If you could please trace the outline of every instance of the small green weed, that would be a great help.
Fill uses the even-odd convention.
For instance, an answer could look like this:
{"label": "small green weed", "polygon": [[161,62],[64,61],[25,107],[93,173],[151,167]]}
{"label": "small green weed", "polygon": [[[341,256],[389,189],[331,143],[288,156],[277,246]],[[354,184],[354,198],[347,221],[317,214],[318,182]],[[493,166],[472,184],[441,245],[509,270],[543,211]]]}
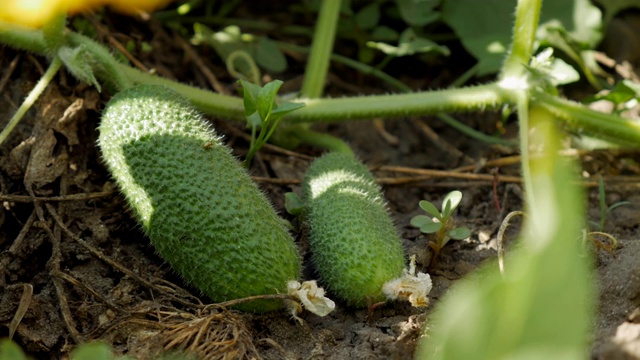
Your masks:
{"label": "small green weed", "polygon": [[256,151],[260,149],[271,136],[282,118],[289,113],[304,106],[302,103],[285,102],[277,105],[275,101],[279,89],[283,82],[279,80],[272,81],[266,84],[262,87],[244,80],[239,80],[244,90],[244,103],[245,115],[247,122],[247,127],[251,128],[251,141],[250,148],[245,160],[245,165],[248,167]]}
{"label": "small green weed", "polygon": [[456,227],[452,215],[460,204],[462,197],[462,192],[455,190],[446,195],[442,204],[442,212],[440,212],[434,204],[428,201],[423,200],[419,202],[419,206],[430,215],[418,215],[412,218],[410,222],[412,226],[419,228],[422,233],[429,234],[435,234],[435,237],[428,243],[434,252],[434,263],[442,248],[451,240],[461,240],[470,236],[470,229],[463,227]]}

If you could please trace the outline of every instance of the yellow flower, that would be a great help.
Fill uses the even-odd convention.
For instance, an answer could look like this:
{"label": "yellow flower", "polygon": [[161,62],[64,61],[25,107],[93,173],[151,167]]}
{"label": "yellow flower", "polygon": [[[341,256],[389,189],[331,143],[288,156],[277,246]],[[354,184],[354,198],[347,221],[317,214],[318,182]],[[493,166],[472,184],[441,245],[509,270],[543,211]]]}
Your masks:
{"label": "yellow flower", "polygon": [[98,8],[105,5],[109,5],[116,11],[130,15],[137,14],[143,12],[151,12],[167,5],[171,0],[2,0],[3,4],[0,14],[0,21],[7,23],[33,28],[40,28],[58,14],[74,14]]}

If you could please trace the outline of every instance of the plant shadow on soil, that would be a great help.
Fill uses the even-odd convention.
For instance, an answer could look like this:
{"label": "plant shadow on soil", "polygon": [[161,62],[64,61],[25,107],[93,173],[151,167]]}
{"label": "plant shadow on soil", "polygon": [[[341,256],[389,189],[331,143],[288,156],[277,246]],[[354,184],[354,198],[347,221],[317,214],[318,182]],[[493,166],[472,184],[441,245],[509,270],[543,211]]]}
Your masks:
{"label": "plant shadow on soil", "polygon": [[[434,284],[428,309],[415,309],[404,303],[385,304],[368,319],[366,309],[339,308],[324,319],[304,313],[302,326],[285,313],[246,314],[203,305],[208,301],[179,279],[158,256],[139,229],[106,172],[96,146],[98,115],[108,97],[63,76],[32,109],[0,150],[0,184],[4,207],[0,215],[0,337],[15,331],[13,338],[34,358],[62,359],[76,343],[100,338],[113,345],[115,352],[150,358],[160,349],[189,346],[212,358],[233,354],[234,358],[293,359],[411,359],[430,312],[451,285],[486,261],[496,261],[496,232],[506,212],[522,209],[520,185],[499,182],[495,195],[492,181],[437,178],[408,181],[406,175],[378,169],[385,164],[416,168],[449,169],[515,154],[515,150],[486,145],[464,137],[432,118],[394,120],[385,123],[383,129],[369,122],[323,125],[316,128],[345,139],[380,180],[408,254],[416,254],[420,271],[424,271],[430,259],[426,238],[408,224],[411,218],[420,213],[417,203],[424,199],[438,204],[449,190],[460,189],[464,197],[455,220],[473,230],[470,240],[449,242],[430,271]],[[635,186],[609,186],[607,190],[607,204],[627,199],[632,204],[617,208],[609,215],[606,230],[619,239],[620,245],[613,253],[595,249],[599,299],[592,340],[592,358],[640,358],[640,315],[634,311],[640,304],[640,243],[636,235],[640,224],[640,197]],[[319,154],[318,149],[302,148],[295,154],[268,147],[259,152],[251,171],[254,176],[284,179],[301,179],[311,157]],[[44,61],[3,47],[0,65],[6,69],[10,60],[18,56],[21,60],[0,98],[0,122],[5,122],[37,79],[34,63]],[[594,152],[583,160],[585,168],[595,174],[623,158],[637,158],[637,153]],[[247,149],[240,126],[216,121],[215,126],[239,155]],[[278,210],[284,215],[284,192],[299,192],[299,184],[260,183]],[[463,115],[463,120],[480,128],[497,122],[497,113]],[[588,197],[589,220],[599,221],[597,190],[591,189]],[[612,169],[612,174],[638,175],[639,170],[632,167]],[[499,175],[519,175],[518,165],[501,167]],[[517,220],[507,234],[513,240],[520,226]],[[298,240],[302,253],[306,251],[304,230]],[[314,276],[312,266],[305,260],[307,279]],[[206,348],[196,338],[199,333],[210,342]],[[438,136],[435,140],[423,126],[428,125]],[[31,196],[48,198],[34,203]],[[496,207],[495,197],[501,202],[501,211]],[[201,333],[190,332],[189,328],[201,329]],[[16,315],[23,315],[14,327]],[[184,343],[171,343],[180,337]],[[480,165],[477,170],[489,173]]]}

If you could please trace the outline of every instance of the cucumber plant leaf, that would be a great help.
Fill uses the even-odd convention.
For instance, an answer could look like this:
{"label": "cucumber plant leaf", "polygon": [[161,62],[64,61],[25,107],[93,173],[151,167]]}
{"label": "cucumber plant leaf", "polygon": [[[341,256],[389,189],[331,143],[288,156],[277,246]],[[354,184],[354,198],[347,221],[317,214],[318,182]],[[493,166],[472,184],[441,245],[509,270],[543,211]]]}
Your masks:
{"label": "cucumber plant leaf", "polygon": [[441,0],[396,0],[396,4],[398,8],[400,15],[405,22],[411,26],[422,27],[435,22],[440,19],[440,14],[435,8],[440,5]]}
{"label": "cucumber plant leaf", "polygon": [[501,67],[510,41],[513,19],[513,9],[516,2],[512,0],[485,0],[481,1],[473,0],[444,0],[442,10],[442,20],[457,34],[465,49],[478,60],[477,69],[477,75],[481,76],[497,72]]}
{"label": "cucumber plant leaf", "polygon": [[[511,37],[513,18],[513,8],[516,4],[516,0],[487,0],[483,1],[469,0],[443,0],[442,19],[457,34],[466,50],[478,60],[477,69],[478,76],[495,73],[501,68]],[[576,43],[583,49],[591,49],[595,47],[602,37],[602,13],[587,0],[557,0],[545,2],[541,12],[540,26],[536,35],[541,43],[555,46],[561,44],[558,40],[551,44],[553,32],[561,31],[566,33],[568,41]]]}
{"label": "cucumber plant leaf", "polygon": [[[221,58],[226,62],[229,57],[235,52],[240,51],[247,53],[254,62],[262,68],[267,71],[275,73],[280,73],[286,70],[287,66],[286,58],[282,52],[278,47],[276,42],[265,36],[259,36],[250,34],[242,33],[239,27],[234,25],[229,26],[217,32],[202,24],[196,23],[194,26],[194,35],[191,40],[195,45],[204,44],[212,47],[218,55]],[[240,60],[236,66],[238,71],[243,74],[248,74],[252,71],[250,65]]]}
{"label": "cucumber plant leaf", "polygon": [[392,45],[382,42],[371,41],[367,42],[367,46],[378,50],[388,55],[396,57],[407,56],[420,53],[436,52],[446,56],[450,54],[449,50],[446,46],[442,46],[431,40],[416,35],[413,29],[407,28],[400,36],[397,46]]}
{"label": "cucumber plant leaf", "polygon": [[360,9],[355,15],[355,21],[357,26],[361,29],[366,30],[374,28],[378,23],[381,17],[380,6],[377,2],[373,2]]}

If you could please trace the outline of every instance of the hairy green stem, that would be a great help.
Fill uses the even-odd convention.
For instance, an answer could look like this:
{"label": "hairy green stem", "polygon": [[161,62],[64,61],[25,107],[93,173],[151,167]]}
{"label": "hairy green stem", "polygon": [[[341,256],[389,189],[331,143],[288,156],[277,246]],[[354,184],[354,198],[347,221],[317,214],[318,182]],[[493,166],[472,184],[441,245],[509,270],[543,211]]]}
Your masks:
{"label": "hairy green stem", "polygon": [[494,82],[489,84],[471,87],[404,94],[381,95],[328,99],[310,99],[302,100],[306,106],[288,115],[286,119],[289,123],[312,122],[333,122],[346,119],[370,119],[374,117],[403,117],[413,115],[419,115],[436,114],[442,112],[450,112],[480,110],[497,107],[505,103],[514,103],[511,92],[503,89]]}
{"label": "hairy green stem", "polygon": [[[311,99],[303,100],[307,106],[286,116],[283,124],[297,124],[307,122],[333,122],[357,119],[369,119],[375,117],[385,117],[389,118],[465,111],[484,110],[501,106],[505,104],[516,104],[515,89],[506,89],[498,83],[490,83],[482,86],[404,94],[365,96],[334,99]],[[90,52],[101,54],[97,58],[104,63],[97,64],[96,75],[103,81],[110,83],[121,83],[118,87],[126,87],[128,82],[164,85],[182,94],[203,112],[221,118],[241,121],[245,120],[242,98],[222,95],[149,74],[117,62],[105,47],[79,34],[66,34],[74,45],[84,44]],[[533,102],[546,107],[563,121],[568,127],[579,130],[585,130],[623,145],[637,146],[640,142],[640,131],[631,121],[612,115],[601,114],[578,104],[549,95],[535,92]],[[0,43],[42,55],[47,55],[47,49],[42,31],[21,29],[0,24]],[[519,3],[527,3],[534,0],[526,0]]]}
{"label": "hairy green stem", "polygon": [[576,102],[564,99],[541,92],[534,92],[532,102],[539,106],[543,107],[557,117],[563,120],[564,125],[571,129],[580,133],[585,132],[598,137],[624,146],[637,147],[639,143],[640,125],[636,122],[626,120],[618,116],[599,112],[590,109]]}
{"label": "hairy green stem", "polygon": [[310,130],[300,126],[295,126],[288,129],[291,136],[293,136],[302,142],[307,144],[324,148],[332,151],[345,153],[353,155],[353,152],[350,146],[342,140],[334,136]]}
{"label": "hairy green stem", "polygon": [[524,65],[528,64],[533,52],[535,35],[539,20],[542,0],[518,0],[516,9],[512,43],[500,73],[500,83],[511,88],[515,96],[519,123],[519,135],[522,169],[522,174],[525,192],[525,201],[529,209],[535,208],[535,199],[533,191],[529,155],[529,114],[530,86],[527,82],[526,69]]}
{"label": "hairy green stem", "polygon": [[524,65],[528,64],[533,52],[536,30],[538,25],[542,0],[518,0],[513,34],[513,38],[509,52],[501,70],[500,79],[521,77],[525,71]]}
{"label": "hairy green stem", "polygon": [[327,72],[329,67],[329,62],[333,47],[340,9],[341,0],[323,0],[321,6],[319,16],[313,38],[311,51],[305,72],[304,82],[301,92],[302,96],[308,98],[317,98],[322,96]]}
{"label": "hairy green stem", "polygon": [[19,49],[25,50],[42,55],[47,55],[47,46],[45,41],[43,32],[41,31],[22,28],[18,28],[14,25],[0,21],[0,43]]}
{"label": "hairy green stem", "polygon": [[6,139],[25,114],[31,107],[43,92],[59,70],[62,64],[61,60],[57,57],[54,57],[50,65],[44,74],[17,110],[6,126],[0,134],[0,144],[2,144]]}

